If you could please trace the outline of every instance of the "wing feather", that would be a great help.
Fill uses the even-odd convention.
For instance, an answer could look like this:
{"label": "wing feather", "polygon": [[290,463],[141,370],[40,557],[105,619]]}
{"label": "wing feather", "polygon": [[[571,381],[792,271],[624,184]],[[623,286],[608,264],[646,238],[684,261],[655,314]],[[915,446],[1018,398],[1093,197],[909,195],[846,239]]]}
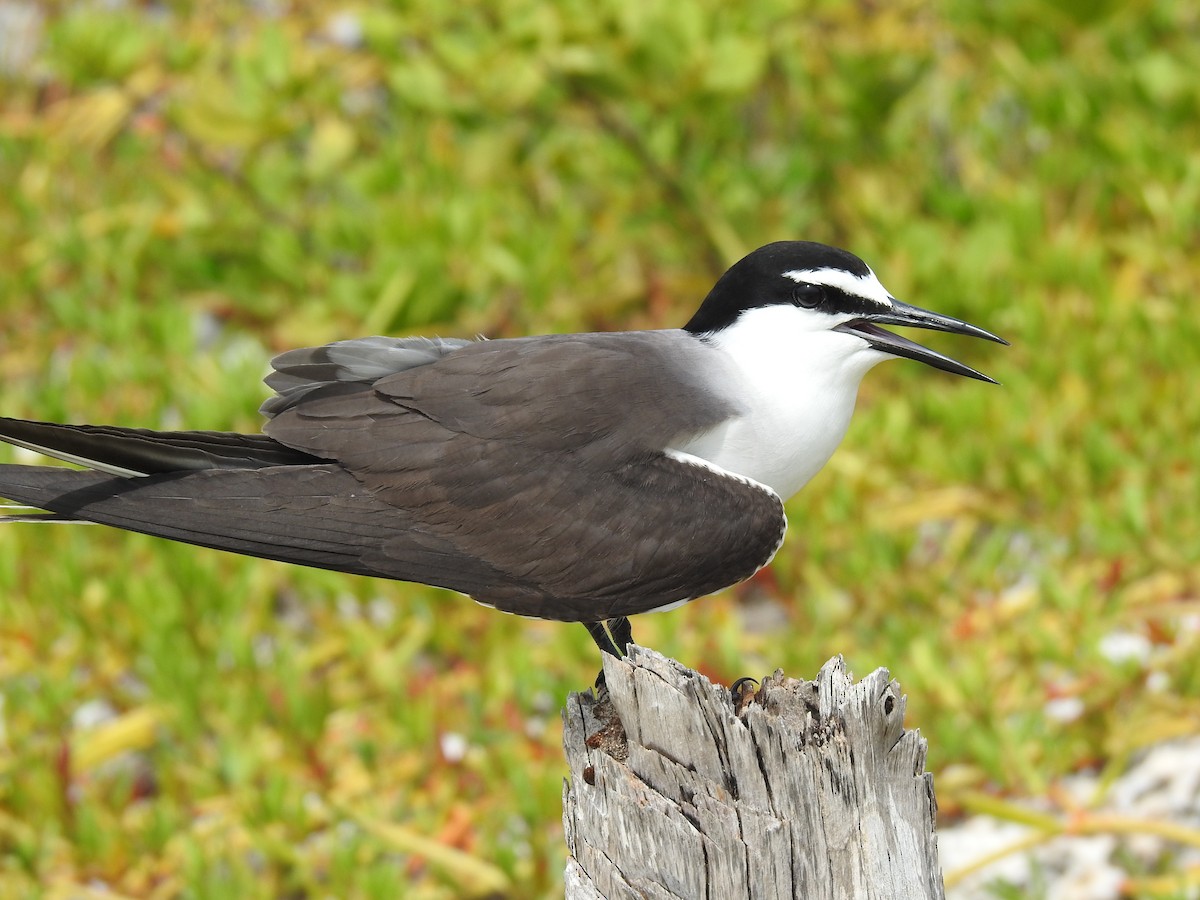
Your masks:
{"label": "wing feather", "polygon": [[[425,531],[457,547],[463,559],[482,559],[505,576],[472,596],[499,608],[527,614],[587,621],[649,610],[711,592],[748,577],[774,555],[786,524],[780,499],[767,488],[667,457],[664,451],[683,436],[695,434],[737,413],[734,403],[715,397],[691,372],[706,360],[679,357],[704,350],[694,339],[677,331],[552,337],[471,344],[428,365],[387,376],[354,396],[313,398],[275,417],[265,430],[281,443],[343,464],[380,500],[415,513]],[[388,569],[390,556],[403,554],[407,540],[399,536],[371,554],[372,566]]]}
{"label": "wing feather", "polygon": [[0,440],[61,460],[121,476],[133,476],[176,471],[216,468],[249,468],[314,462],[311,456],[284,446],[264,435],[200,431],[160,431],[112,426],[68,425],[0,417]]}
{"label": "wing feather", "polygon": [[65,451],[107,472],[20,466],[0,466],[0,495],[53,513],[252,556],[452,588],[503,610],[547,618],[589,622],[656,609],[718,590],[749,576],[773,557],[786,525],[779,497],[763,486],[667,455],[666,448],[738,414],[738,406],[695,375],[720,361],[684,332],[644,332],[476,342],[373,339],[291,352],[276,359],[264,436],[25,424],[0,436]]}

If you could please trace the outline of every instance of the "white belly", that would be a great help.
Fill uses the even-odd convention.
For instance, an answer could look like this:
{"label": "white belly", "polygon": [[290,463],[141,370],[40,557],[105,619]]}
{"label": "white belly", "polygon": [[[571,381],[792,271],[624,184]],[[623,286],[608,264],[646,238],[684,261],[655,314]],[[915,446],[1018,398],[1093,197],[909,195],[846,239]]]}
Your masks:
{"label": "white belly", "polygon": [[744,412],[709,431],[679,442],[678,449],[769,486],[785,500],[801,489],[825,464],[846,434],[862,376],[885,355],[868,349],[865,341],[836,332],[796,334],[787,327],[786,309],[768,308],[750,310],[735,326],[713,339],[713,352],[722,357],[711,366],[711,389],[733,396]]}
{"label": "white belly", "polygon": [[771,409],[748,410],[746,415],[730,420],[713,430],[681,444],[678,449],[769,486],[785,500],[795,494],[824,466],[845,435],[854,406],[855,392],[849,392],[849,396],[797,398],[797,407],[803,407],[803,411]]}

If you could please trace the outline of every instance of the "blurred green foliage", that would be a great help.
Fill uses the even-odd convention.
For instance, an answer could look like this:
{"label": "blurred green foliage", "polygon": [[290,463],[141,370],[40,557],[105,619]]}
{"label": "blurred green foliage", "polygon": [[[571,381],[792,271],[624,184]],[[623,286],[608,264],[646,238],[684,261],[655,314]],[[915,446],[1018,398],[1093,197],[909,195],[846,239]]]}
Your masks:
{"label": "blurred green foliage", "polygon": [[[0,406],[5,415],[163,427],[254,430],[266,357],[279,349],[372,333],[509,334],[680,324],[726,264],[765,241],[800,237],[844,245],[864,256],[896,295],[1001,332],[1014,346],[958,348],[1005,385],[997,390],[898,362],[869,375],[846,447],[791,507],[792,532],[770,573],[727,595],[634,623],[638,639],[724,680],[777,666],[807,676],[836,651],[861,670],[888,664],[910,694],[910,720],[928,736],[944,816],[974,791],[1047,795],[1060,775],[1096,765],[1116,774],[1140,745],[1200,730],[1200,459],[1195,392],[1200,190],[1200,15],[1185,3],[867,3],[692,0],[497,0],[488,4],[261,2],[88,3],[8,2],[0,42]],[[497,616],[442,592],[257,563],[102,530],[8,527],[0,536],[0,882],[5,896],[84,896],[93,883],[130,897],[560,895],[558,705],[592,678],[598,660],[582,629]],[[1111,650],[1116,635],[1145,649],[1126,658]]]}

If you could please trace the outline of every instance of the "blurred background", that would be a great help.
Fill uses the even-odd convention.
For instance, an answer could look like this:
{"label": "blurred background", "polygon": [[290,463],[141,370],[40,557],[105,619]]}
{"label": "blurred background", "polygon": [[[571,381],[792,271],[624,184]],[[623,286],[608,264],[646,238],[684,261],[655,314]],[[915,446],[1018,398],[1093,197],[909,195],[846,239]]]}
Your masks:
{"label": "blurred background", "polygon": [[[789,508],[792,529],[772,568],[747,585],[634,624],[637,639],[723,682],[775,669],[808,678],[836,652],[860,675],[887,665],[909,695],[908,724],[928,737],[944,829],[972,815],[1033,827],[1030,847],[1072,828],[1111,839],[1115,892],[1079,896],[1197,896],[1200,814],[1110,815],[1110,786],[1149,751],[1200,735],[1200,402],[1197,398],[1200,266],[1200,7],[1175,2],[725,2],[721,0],[496,0],[486,3],[0,1],[0,414],[60,421],[256,432],[267,358],[288,348],[377,333],[486,336],[681,325],[726,265],[768,240],[804,238],[842,245],[865,257],[896,297],[977,323],[1010,339],[1011,348],[932,337],[929,342],[1001,380],[999,389],[896,361],[870,373],[843,449]],[[0,894],[7,897],[561,897],[560,705],[592,683],[600,657],[581,627],[508,618],[438,590],[253,561],[97,528],[7,526],[0,530]],[[995,896],[1054,896],[1039,881]]]}

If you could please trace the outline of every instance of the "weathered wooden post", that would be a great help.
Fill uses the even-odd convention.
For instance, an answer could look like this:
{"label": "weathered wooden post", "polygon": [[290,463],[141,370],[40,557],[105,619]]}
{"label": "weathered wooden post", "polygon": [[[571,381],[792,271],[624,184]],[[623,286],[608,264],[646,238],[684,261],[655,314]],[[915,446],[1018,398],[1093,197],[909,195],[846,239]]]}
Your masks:
{"label": "weathered wooden post", "polygon": [[880,668],[855,685],[840,656],[826,662],[814,682],[794,680],[776,671],[738,711],[728,690],[652,651],[633,646],[627,659],[604,658],[607,693],[572,694],[564,711],[564,745],[571,775],[564,785],[564,824],[570,855],[566,870],[566,899],[737,900],[741,898],[878,898],[884,900],[944,898],[933,826],[936,808],[931,775],[923,772],[926,744],[917,731],[904,731],[905,699],[887,671]]}

